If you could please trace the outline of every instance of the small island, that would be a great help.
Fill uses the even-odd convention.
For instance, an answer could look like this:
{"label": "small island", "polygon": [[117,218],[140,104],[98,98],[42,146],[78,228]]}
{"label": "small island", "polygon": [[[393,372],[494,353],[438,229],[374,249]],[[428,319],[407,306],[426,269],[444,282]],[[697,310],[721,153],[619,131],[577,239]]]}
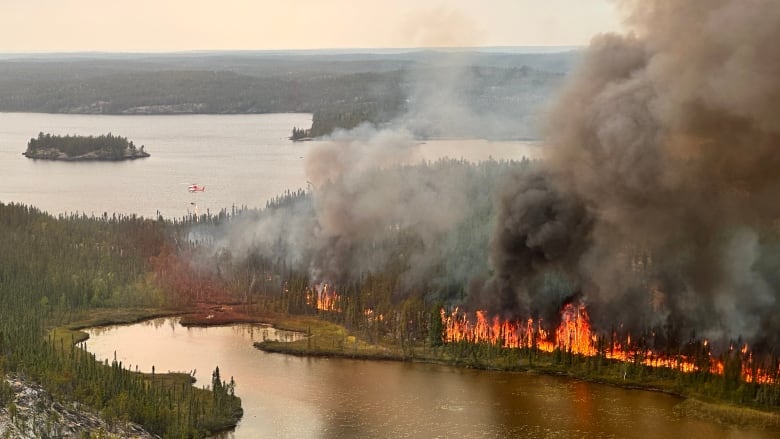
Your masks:
{"label": "small island", "polygon": [[131,160],[150,156],[144,149],[143,145],[138,149],[132,141],[128,141],[126,137],[115,136],[110,133],[98,136],[73,136],[69,135],[63,136],[47,134],[40,132],[37,138],[31,138],[23,155],[29,158],[36,159],[71,161],[108,161]]}

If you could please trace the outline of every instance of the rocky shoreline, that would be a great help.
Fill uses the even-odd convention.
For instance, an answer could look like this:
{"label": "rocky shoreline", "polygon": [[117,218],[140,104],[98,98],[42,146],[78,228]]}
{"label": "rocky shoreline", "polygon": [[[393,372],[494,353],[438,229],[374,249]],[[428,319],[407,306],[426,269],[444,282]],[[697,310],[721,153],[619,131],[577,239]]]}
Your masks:
{"label": "rocky shoreline", "polygon": [[116,157],[109,151],[102,150],[90,152],[82,155],[74,156],[69,156],[65,153],[54,148],[48,148],[44,149],[40,149],[33,153],[27,152],[22,153],[26,158],[45,160],[70,161],[112,161],[133,160],[143,158],[150,157],[149,153],[139,150],[134,151],[126,150],[121,157]]}
{"label": "rocky shoreline", "polygon": [[150,439],[158,437],[144,430],[140,425],[128,422],[119,422],[109,423],[84,406],[77,403],[65,403],[57,400],[39,385],[19,375],[6,375],[2,384],[7,385],[11,392],[9,400],[4,406],[0,406],[0,438],[22,439],[47,437],[68,438],[96,437]]}

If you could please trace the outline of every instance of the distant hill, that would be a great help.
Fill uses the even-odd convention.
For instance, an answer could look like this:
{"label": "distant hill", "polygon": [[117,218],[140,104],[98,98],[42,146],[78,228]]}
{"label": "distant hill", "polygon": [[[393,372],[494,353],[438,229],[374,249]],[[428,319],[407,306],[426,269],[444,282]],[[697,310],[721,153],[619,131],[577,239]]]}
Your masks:
{"label": "distant hill", "polygon": [[[496,48],[485,52],[424,50],[386,53],[272,52],[220,52],[165,54],[103,54],[45,55],[0,59],[0,111],[93,114],[232,114],[294,112],[314,113],[311,136],[327,135],[337,128],[350,128],[362,122],[382,124],[404,115],[419,114],[419,104],[434,106],[437,102],[424,100],[445,90],[458,99],[445,103],[463,107],[474,113],[514,123],[514,128],[501,133],[500,137],[534,137],[535,117],[541,105],[549,99],[579,58],[578,52],[542,53],[504,53]],[[430,135],[436,120],[424,119],[419,135]],[[449,132],[446,126],[439,130]]]}

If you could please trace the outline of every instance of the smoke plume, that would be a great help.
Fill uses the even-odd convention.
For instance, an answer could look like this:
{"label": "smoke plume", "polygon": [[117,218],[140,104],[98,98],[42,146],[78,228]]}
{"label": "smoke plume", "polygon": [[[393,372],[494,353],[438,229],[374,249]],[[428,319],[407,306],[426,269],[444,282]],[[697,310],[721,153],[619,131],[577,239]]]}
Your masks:
{"label": "smoke plume", "polygon": [[[432,292],[440,299],[455,303],[453,296],[439,293],[444,290],[464,290],[472,279],[487,276],[487,251],[493,211],[492,196],[500,174],[514,165],[497,161],[475,164],[455,159],[424,163],[420,138],[444,136],[463,138],[489,137],[490,132],[504,138],[530,132],[528,120],[519,131],[505,118],[500,121],[491,112],[474,108],[475,96],[481,96],[480,83],[497,80],[475,67],[471,52],[431,52],[405,76],[403,88],[406,92],[407,111],[385,126],[362,125],[349,131],[337,131],[326,139],[313,143],[305,159],[306,177],[310,184],[307,195],[289,199],[259,214],[234,219],[229,226],[213,232],[217,251],[226,251],[238,258],[257,255],[273,260],[282,260],[289,266],[307,272],[312,283],[329,282],[341,286],[375,273],[398,274],[397,296]],[[455,11],[436,9],[437,23],[447,25],[447,32],[465,38],[469,33],[470,22]],[[426,44],[442,44],[441,34],[420,28],[419,34]],[[526,113],[560,76],[553,76],[522,110]],[[514,72],[510,79],[530,83],[536,79]],[[411,21],[409,26],[430,27],[430,20]]]}
{"label": "smoke plume", "polygon": [[236,220],[218,239],[218,245],[238,255],[256,253],[308,271],[311,281],[345,283],[378,272],[398,272],[397,292],[404,295],[438,291],[438,299],[508,317],[539,317],[554,322],[563,304],[574,299],[586,303],[596,329],[606,331],[618,324],[633,332],[652,332],[661,339],[681,341],[703,336],[723,345],[739,337],[758,346],[777,346],[780,341],[780,205],[776,198],[780,190],[780,50],[780,10],[774,0],[623,0],[616,3],[625,13],[629,33],[596,35],[547,116],[545,135],[548,153],[544,162],[469,164],[455,160],[421,164],[415,133],[484,125],[463,104],[462,82],[470,78],[469,70],[452,70],[436,90],[422,81],[411,87],[409,112],[389,128],[361,127],[315,146],[305,163],[312,190],[254,216]]}
{"label": "smoke plume", "polygon": [[686,338],[694,331],[719,342],[740,337],[756,342],[776,343],[780,328],[776,253],[780,181],[780,80],[780,53],[775,47],[780,38],[780,9],[773,0],[655,1],[619,0],[631,32],[626,35],[607,34],[594,37],[577,72],[573,74],[550,114],[545,136],[550,147],[544,184],[513,183],[514,192],[500,198],[515,201],[501,204],[492,255],[497,281],[507,284],[497,292],[508,308],[539,300],[528,280],[547,272],[550,266],[576,264],[568,277],[602,328],[619,323],[639,328],[670,327]]}
{"label": "smoke plume", "polygon": [[328,283],[343,286],[372,274],[387,273],[397,276],[396,295],[424,294],[427,286],[435,285],[437,290],[454,285],[466,286],[473,277],[487,272],[487,246],[493,208],[491,194],[495,189],[499,175],[519,163],[489,161],[478,164],[452,159],[424,162],[419,155],[421,144],[402,128],[377,129],[369,126],[362,126],[354,130],[337,132],[329,140],[314,145],[305,160],[306,175],[311,185],[308,192],[286,197],[263,211],[237,217],[223,227],[207,232],[215,236],[215,248],[241,259],[253,254],[275,261],[283,260],[288,266],[307,273],[312,283]]}

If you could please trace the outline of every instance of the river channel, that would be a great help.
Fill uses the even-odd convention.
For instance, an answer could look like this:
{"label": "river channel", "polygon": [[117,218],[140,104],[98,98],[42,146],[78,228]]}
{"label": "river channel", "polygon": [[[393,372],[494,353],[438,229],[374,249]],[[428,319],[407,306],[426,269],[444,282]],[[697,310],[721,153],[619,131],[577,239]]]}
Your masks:
{"label": "river channel", "polygon": [[164,318],[131,325],[91,329],[87,347],[99,360],[116,358],[125,365],[145,371],[194,371],[199,386],[209,384],[212,371],[218,366],[224,379],[234,378],[237,384],[236,393],[242,398],[244,417],[235,431],[223,434],[221,438],[467,438],[765,438],[776,437],[774,432],[736,430],[677,414],[673,408],[682,400],[662,393],[624,389],[552,376],[472,370],[428,364],[368,361],[328,358],[306,358],[266,353],[255,349],[251,343],[265,339],[291,340],[302,335],[280,331],[267,326],[246,324],[203,328],[187,328],[179,325],[177,318]]}

